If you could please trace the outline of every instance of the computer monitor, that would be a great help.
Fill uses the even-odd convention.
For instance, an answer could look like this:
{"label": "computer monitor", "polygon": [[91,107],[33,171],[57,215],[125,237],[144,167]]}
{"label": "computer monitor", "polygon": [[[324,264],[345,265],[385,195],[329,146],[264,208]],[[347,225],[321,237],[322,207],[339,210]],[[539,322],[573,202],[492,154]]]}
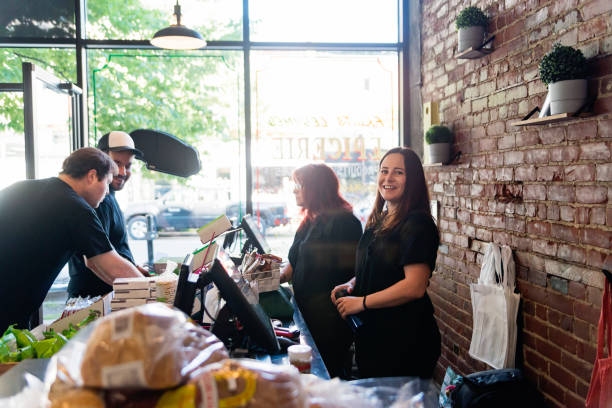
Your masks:
{"label": "computer monitor", "polygon": [[247,235],[247,243],[244,244],[246,248],[249,244],[256,248],[259,253],[263,254],[270,253],[271,249],[269,245],[261,233],[258,227],[257,219],[251,215],[247,215],[242,218],[241,226]]}
{"label": "computer monitor", "polygon": [[[256,298],[249,284],[237,270],[232,260],[223,250],[219,250],[211,268],[200,274],[194,274],[190,267],[192,255],[187,256],[180,272],[174,305],[185,313],[190,314],[192,310],[197,288],[204,290],[210,282],[215,284],[222,298],[226,301],[226,305],[241,323],[250,339],[259,347],[270,353],[278,353],[280,349],[271,321],[260,305],[256,302]],[[215,332],[215,325],[226,323],[216,321],[213,325],[212,331]]]}

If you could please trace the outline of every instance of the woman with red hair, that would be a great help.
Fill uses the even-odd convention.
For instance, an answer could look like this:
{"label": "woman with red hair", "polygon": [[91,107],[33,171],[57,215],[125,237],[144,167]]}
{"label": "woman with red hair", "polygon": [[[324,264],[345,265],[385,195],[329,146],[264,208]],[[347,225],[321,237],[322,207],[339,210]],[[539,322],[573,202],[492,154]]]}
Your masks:
{"label": "woman with red hair", "polygon": [[301,207],[304,218],[297,231],[288,255],[289,263],[281,273],[281,282],[292,281],[295,299],[311,333],[331,377],[349,378],[351,359],[349,349],[352,342],[352,333],[346,321],[342,319],[332,302],[329,295],[334,287],[354,277],[355,251],[362,232],[361,223],[352,213],[352,206],[340,195],[338,178],[332,169],[324,164],[309,164],[294,170],[293,177],[296,186],[294,190],[297,205]]}

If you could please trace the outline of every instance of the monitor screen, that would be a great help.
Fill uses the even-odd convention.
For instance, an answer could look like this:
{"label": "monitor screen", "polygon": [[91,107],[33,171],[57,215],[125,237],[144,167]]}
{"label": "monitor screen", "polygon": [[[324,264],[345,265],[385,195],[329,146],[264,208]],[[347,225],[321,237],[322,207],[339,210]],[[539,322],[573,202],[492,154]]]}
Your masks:
{"label": "monitor screen", "polygon": [[241,226],[245,231],[249,240],[251,245],[255,247],[259,253],[263,254],[267,254],[271,252],[271,248],[261,233],[258,227],[257,219],[251,215],[247,215],[242,218]]}
{"label": "monitor screen", "polygon": [[205,287],[209,281],[213,283],[231,311],[238,319],[253,343],[270,353],[276,353],[281,350],[270,319],[257,302],[257,298],[253,292],[248,282],[244,279],[227,253],[220,249],[211,268],[200,275],[192,272],[190,267],[192,254],[188,255],[181,269],[177,286],[174,305],[185,313],[190,314],[192,309],[197,287]]}

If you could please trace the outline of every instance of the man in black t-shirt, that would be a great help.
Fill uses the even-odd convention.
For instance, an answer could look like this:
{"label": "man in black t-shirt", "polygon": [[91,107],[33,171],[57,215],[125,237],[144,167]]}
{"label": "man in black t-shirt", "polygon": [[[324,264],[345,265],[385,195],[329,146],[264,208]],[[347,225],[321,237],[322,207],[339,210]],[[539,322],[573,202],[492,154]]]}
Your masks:
{"label": "man in black t-shirt", "polygon": [[[143,153],[136,148],[133,141],[128,133],[120,131],[113,131],[101,137],[98,143],[98,148],[108,154],[117,166],[118,171],[109,187],[110,192],[95,211],[112,245],[118,254],[133,264],[135,264],[132,254],[128,245],[124,217],[115,197],[115,192],[121,190],[130,177],[131,173],[131,167],[135,158],[143,160]],[[85,266],[82,257],[75,255],[70,259],[69,264],[70,281],[68,287],[68,293],[70,297],[103,295],[112,291],[112,286],[103,281],[92,271]],[[145,269],[136,266],[144,274],[148,274]]]}
{"label": "man in black t-shirt", "polygon": [[18,182],[0,191],[0,334],[8,325],[16,323],[19,327],[28,327],[30,316],[39,308],[56,277],[72,255],[86,257],[88,266],[107,283],[112,284],[113,280],[120,277],[137,277],[142,275],[133,265],[120,256],[112,247],[94,210],[108,192],[108,186],[117,168],[109,156],[95,148],[83,148],[74,152],[63,162],[62,171],[58,177]]}

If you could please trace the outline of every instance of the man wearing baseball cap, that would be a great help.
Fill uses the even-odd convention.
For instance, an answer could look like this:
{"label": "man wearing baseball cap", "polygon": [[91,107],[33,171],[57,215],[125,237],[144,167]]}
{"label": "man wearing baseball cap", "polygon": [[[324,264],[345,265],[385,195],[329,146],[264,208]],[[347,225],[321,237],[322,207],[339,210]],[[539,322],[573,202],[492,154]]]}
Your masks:
{"label": "man wearing baseball cap", "polygon": [[[135,158],[143,160],[143,153],[135,147],[133,140],[128,133],[121,131],[113,131],[102,136],[98,142],[97,147],[109,155],[118,168],[118,172],[114,177],[109,187],[109,192],[96,210],[97,215],[113,246],[117,253],[135,265],[134,260],[127,241],[127,234],[123,214],[115,198],[115,192],[121,190],[130,177],[132,164]],[[81,258],[74,256],[70,259],[69,266],[70,281],[68,287],[68,293],[70,297],[103,295],[112,291],[112,286],[103,281],[92,271],[86,267]],[[147,275],[147,271],[141,267],[136,266],[140,272]]]}

